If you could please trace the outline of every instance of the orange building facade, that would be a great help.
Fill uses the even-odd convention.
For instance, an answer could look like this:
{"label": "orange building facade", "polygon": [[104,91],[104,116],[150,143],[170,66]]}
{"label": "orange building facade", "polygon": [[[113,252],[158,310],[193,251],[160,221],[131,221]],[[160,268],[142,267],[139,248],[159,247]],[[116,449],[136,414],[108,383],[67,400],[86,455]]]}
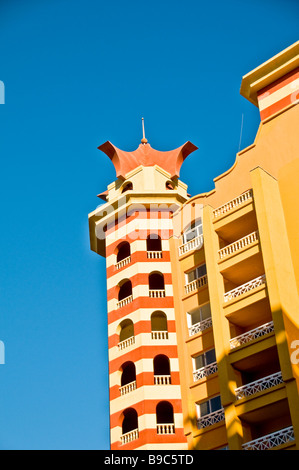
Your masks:
{"label": "orange building facade", "polygon": [[299,43],[296,43],[242,78],[241,95],[260,108],[261,122],[254,144],[237,154],[234,166],[215,180],[215,190],[189,198],[186,185],[178,178],[184,159],[197,148],[189,142],[177,149],[167,152],[155,151],[144,137],[135,152],[123,152],[108,142],[99,147],[111,160],[115,167],[117,179],[99,196],[105,202],[89,215],[91,249],[106,258],[108,315],[111,449],[199,450],[226,449],[234,450],[298,448],[299,430],[299,315],[299,221],[297,205],[299,198],[299,107]]}

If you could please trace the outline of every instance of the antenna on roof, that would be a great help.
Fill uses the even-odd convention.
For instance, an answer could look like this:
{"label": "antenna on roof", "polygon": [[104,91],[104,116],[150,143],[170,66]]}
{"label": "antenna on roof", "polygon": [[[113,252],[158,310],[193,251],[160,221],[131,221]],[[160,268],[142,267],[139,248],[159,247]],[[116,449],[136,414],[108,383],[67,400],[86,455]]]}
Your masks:
{"label": "antenna on roof", "polygon": [[142,116],[142,125],[143,137],[141,141],[144,145],[145,144],[148,142],[146,138],[145,137],[144,121],[144,119]]}

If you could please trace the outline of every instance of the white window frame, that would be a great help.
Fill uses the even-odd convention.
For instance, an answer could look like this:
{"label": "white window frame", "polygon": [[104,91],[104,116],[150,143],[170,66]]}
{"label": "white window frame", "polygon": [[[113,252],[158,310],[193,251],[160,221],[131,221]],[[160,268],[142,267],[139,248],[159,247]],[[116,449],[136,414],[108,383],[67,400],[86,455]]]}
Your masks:
{"label": "white window frame", "polygon": [[[210,302],[206,302],[208,303],[203,304],[192,310],[188,312],[187,313],[187,325],[189,329],[198,323],[199,323],[211,317],[211,306],[210,308],[210,316],[205,318],[203,318],[203,314],[202,309],[207,305],[209,305],[210,307]],[[199,315],[200,319],[199,322],[193,323],[192,322],[192,315],[194,315],[199,309]]]}
{"label": "white window frame", "polygon": [[[187,229],[187,230],[183,232],[182,237],[183,244],[188,243],[186,242],[190,241],[199,236],[202,235],[203,231],[202,226],[202,219],[198,219],[198,220],[194,222],[194,226],[192,227],[193,224],[191,224],[191,227]],[[193,232],[194,232],[194,236],[192,238],[188,238],[188,236]]]}
{"label": "white window frame", "polygon": [[[185,273],[185,284],[188,284],[194,281],[195,280],[200,278],[206,275],[206,264],[204,263]],[[189,278],[190,273],[193,273],[191,272],[195,272],[195,276],[193,280],[190,281]],[[205,267],[205,273],[203,274],[200,272],[203,267]]]}

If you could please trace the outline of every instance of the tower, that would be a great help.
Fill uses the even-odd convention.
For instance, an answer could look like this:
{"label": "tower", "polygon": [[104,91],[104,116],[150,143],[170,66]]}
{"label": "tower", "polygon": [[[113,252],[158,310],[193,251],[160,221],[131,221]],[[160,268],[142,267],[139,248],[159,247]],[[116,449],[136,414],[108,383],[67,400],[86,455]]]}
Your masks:
{"label": "tower", "polygon": [[132,152],[121,151],[108,141],[99,147],[111,160],[115,168],[117,179],[109,185],[107,191],[98,196],[105,202],[89,215],[91,248],[106,258],[107,283],[110,411],[111,449],[187,449],[187,442],[184,432],[178,359],[169,241],[173,233],[172,215],[188,200],[187,186],[178,179],[182,161],[197,148],[189,142],[172,151],[162,152],[153,149],[145,137],[143,127],[143,138],[138,148]]}
{"label": "tower", "polygon": [[89,216],[91,248],[107,259],[107,274],[111,424],[111,443],[113,449],[222,449],[239,450],[298,449],[299,435],[299,247],[299,178],[299,41],[256,68],[242,78],[240,94],[259,109],[261,121],[253,144],[237,153],[234,165],[214,180],[215,189],[189,198],[186,185],[179,180],[179,172],[184,159],[197,148],[189,142],[176,150],[161,152],[152,149],[144,135],[140,145],[134,152],[123,152],[108,142],[99,147],[113,162],[118,179],[108,186],[108,191],[99,195],[106,202]]}

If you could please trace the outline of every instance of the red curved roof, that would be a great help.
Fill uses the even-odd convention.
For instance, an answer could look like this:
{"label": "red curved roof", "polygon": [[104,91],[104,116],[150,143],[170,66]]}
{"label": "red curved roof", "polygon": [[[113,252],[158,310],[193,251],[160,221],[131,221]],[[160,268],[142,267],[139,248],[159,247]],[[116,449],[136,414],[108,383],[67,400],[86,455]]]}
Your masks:
{"label": "red curved roof", "polygon": [[182,163],[188,155],[198,148],[190,142],[187,142],[179,148],[169,151],[158,151],[152,148],[149,143],[141,144],[139,146],[135,151],[129,152],[121,150],[114,146],[111,142],[108,141],[98,147],[102,151],[110,158],[115,168],[117,177],[121,177],[125,178],[126,174],[141,165],[144,166],[151,166],[158,165],[169,173],[170,173],[171,177],[178,177]]}

